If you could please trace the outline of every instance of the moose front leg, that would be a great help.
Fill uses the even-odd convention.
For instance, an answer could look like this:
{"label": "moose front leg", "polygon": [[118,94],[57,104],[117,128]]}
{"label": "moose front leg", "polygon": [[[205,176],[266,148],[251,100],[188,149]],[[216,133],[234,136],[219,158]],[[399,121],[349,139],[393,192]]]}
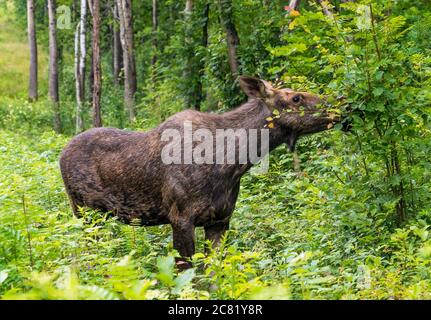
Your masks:
{"label": "moose front leg", "polygon": [[[222,237],[225,232],[225,231],[229,229],[229,220],[226,221],[224,220],[204,227],[205,233],[205,238],[206,240],[210,240],[212,243],[213,248],[215,248],[219,246]],[[205,249],[208,250],[208,248]]]}
{"label": "moose front leg", "polygon": [[193,255],[195,251],[195,228],[194,224],[187,222],[177,222],[171,224],[173,232],[173,247],[178,251],[182,258],[177,258],[176,261],[177,266],[180,270],[184,270],[192,267],[190,259]]}

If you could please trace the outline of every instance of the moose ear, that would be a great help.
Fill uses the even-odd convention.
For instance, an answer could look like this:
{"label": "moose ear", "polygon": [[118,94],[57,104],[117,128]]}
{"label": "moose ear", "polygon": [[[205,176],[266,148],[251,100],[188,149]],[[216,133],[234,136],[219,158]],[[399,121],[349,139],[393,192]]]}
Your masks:
{"label": "moose ear", "polygon": [[240,76],[239,79],[239,83],[241,88],[249,98],[266,98],[269,96],[273,93],[273,88],[269,82],[257,78],[246,76]]}

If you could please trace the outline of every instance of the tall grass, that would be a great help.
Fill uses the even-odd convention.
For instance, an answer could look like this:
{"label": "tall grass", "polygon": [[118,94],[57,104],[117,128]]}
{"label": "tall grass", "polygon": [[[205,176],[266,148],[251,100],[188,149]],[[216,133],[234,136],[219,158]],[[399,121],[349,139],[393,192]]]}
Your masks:
{"label": "tall grass", "polygon": [[[0,98],[9,97],[27,97],[29,66],[29,50],[26,35],[17,25],[11,10],[4,7],[0,6]],[[47,55],[43,47],[39,45],[38,49],[39,83],[39,91],[42,96],[46,95],[48,71]]]}

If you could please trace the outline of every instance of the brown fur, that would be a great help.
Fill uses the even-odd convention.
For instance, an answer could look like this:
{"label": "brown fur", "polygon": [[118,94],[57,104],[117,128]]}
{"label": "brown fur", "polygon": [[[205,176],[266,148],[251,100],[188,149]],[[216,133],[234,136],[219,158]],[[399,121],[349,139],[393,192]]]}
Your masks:
{"label": "brown fur", "polygon": [[[205,128],[214,133],[216,129],[230,128],[261,129],[268,123],[267,119],[277,108],[282,116],[274,121],[275,128],[270,129],[270,151],[282,143],[287,143],[292,150],[299,135],[325,130],[334,121],[323,112],[318,116],[314,114],[317,110],[315,106],[320,102],[320,98],[308,93],[298,93],[288,89],[275,89],[268,83],[258,79],[247,77],[240,77],[240,85],[249,97],[249,101],[232,111],[220,115],[188,110],[175,114],[153,130],[146,132],[132,132],[111,128],[97,128],[91,129],[73,138],[61,153],[60,164],[63,179],[75,214],[78,206],[110,211],[122,221],[129,223],[136,218],[144,225],[172,224],[174,246],[184,258],[191,257],[194,253],[194,230],[196,226],[204,226],[206,238],[217,244],[222,234],[226,230],[237,199],[241,176],[250,168],[252,164],[176,164],[165,165],[161,160],[161,151],[166,142],[161,141],[161,135],[164,129],[173,128],[182,131],[184,121],[188,120],[193,123],[193,129]],[[300,101],[296,103],[291,99],[300,94]]]}

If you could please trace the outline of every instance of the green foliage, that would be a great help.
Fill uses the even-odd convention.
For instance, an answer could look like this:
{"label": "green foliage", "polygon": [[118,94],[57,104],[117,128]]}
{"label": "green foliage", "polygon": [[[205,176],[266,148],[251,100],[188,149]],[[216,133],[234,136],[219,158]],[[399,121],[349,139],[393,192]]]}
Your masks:
{"label": "green foliage", "polygon": [[[318,88],[331,96],[343,96],[348,104],[349,117],[353,122],[353,137],[349,139],[350,152],[356,153],[363,163],[357,168],[363,172],[357,176],[378,197],[374,201],[374,205],[382,207],[383,203],[393,203],[396,216],[392,219],[402,223],[427,201],[427,178],[421,174],[428,166],[427,151],[429,147],[428,140],[423,138],[428,135],[429,103],[429,86],[431,71],[430,49],[419,41],[418,36],[423,28],[424,22],[429,22],[429,14],[420,20],[417,15],[418,9],[413,7],[406,11],[400,10],[392,3],[378,3],[358,2],[341,5],[341,14],[329,19],[320,12],[304,10],[299,17],[290,17],[288,28],[282,36],[289,44],[269,48],[274,57],[288,58],[288,62],[282,61],[275,64],[270,70],[275,73],[282,73],[281,78],[292,83],[294,87]],[[392,15],[386,16],[387,11],[392,11]],[[315,73],[317,64],[319,71]]]}
{"label": "green foliage", "polygon": [[[287,86],[323,94],[352,120],[352,131],[346,135],[337,129],[301,139],[297,148],[301,172],[293,171],[293,156],[282,145],[271,154],[269,173],[245,176],[231,226],[219,249],[203,254],[203,234],[199,229],[193,269],[181,273],[176,270],[170,229],[166,226],[142,228],[134,225],[125,225],[96,211],[81,209],[81,218],[72,217],[57,165],[59,152],[71,137],[52,133],[52,112],[43,95],[39,102],[31,104],[24,100],[25,88],[18,84],[11,89],[15,74],[7,73],[0,81],[0,291],[1,299],[419,299],[431,299],[431,252],[430,141],[431,62],[430,57],[431,16],[427,1],[358,1],[342,4],[337,0],[333,18],[325,16],[315,1],[303,1],[298,15],[283,10],[283,1],[248,1],[234,1],[233,16],[241,41],[238,51],[241,73],[258,75],[269,80],[283,80]],[[144,1],[135,12],[135,32],[139,85],[137,97],[137,121],[132,124],[127,123],[122,104],[122,87],[113,85],[110,70],[109,42],[104,45],[102,110],[105,125],[145,129],[153,127],[174,113],[182,110],[199,82],[203,85],[203,110],[224,110],[239,103],[243,98],[230,74],[224,33],[218,21],[219,13],[216,4],[210,4],[209,44],[206,48],[201,45],[202,11],[206,2],[198,0],[189,25],[184,22],[183,3],[165,0],[160,7],[156,66],[149,63],[154,50],[151,45],[150,2]],[[65,44],[71,41],[73,34],[66,30],[59,36],[63,46],[61,108],[65,135],[74,133],[74,82],[71,51]],[[15,13],[19,24],[25,25],[25,2],[15,0]],[[200,73],[184,74],[187,61],[203,67]],[[0,50],[0,68],[11,58],[10,50]],[[40,10],[37,16],[41,31],[46,27],[46,18]],[[88,102],[84,114],[85,126],[91,125]],[[40,31],[39,43],[46,45],[45,33]],[[111,21],[107,19],[102,28],[106,34]],[[0,29],[0,38],[8,39],[5,29]],[[16,25],[8,24],[8,30],[18,30]],[[24,71],[17,68],[14,72],[21,75]]]}
{"label": "green foliage", "polygon": [[[223,240],[220,248],[205,255],[197,253],[194,258],[195,268],[179,274],[174,265],[175,253],[170,252],[171,244],[170,229],[166,227],[138,227],[124,225],[93,210],[82,211],[82,218],[72,217],[57,168],[57,156],[67,139],[48,132],[34,138],[1,130],[1,175],[5,177],[0,188],[0,295],[5,299],[165,299],[178,298],[201,299],[259,299],[282,298],[305,299],[374,298],[378,299],[429,298],[431,241],[429,234],[429,213],[425,210],[403,228],[390,229],[385,217],[393,213],[393,205],[388,204],[381,209],[373,206],[371,191],[352,183],[346,186],[334,174],[332,169],[336,168],[338,177],[346,178],[353,170],[356,163],[340,166],[342,143],[336,144],[334,150],[319,149],[319,141],[301,141],[300,150],[308,144],[309,150],[301,154],[301,159],[306,167],[300,177],[291,171],[292,159],[283,146],[271,158],[270,173],[259,176],[245,176],[241,190],[241,195],[232,223],[232,229]],[[202,252],[204,245],[201,232],[198,238],[198,252]],[[340,133],[334,131],[329,140],[342,140]]]}

